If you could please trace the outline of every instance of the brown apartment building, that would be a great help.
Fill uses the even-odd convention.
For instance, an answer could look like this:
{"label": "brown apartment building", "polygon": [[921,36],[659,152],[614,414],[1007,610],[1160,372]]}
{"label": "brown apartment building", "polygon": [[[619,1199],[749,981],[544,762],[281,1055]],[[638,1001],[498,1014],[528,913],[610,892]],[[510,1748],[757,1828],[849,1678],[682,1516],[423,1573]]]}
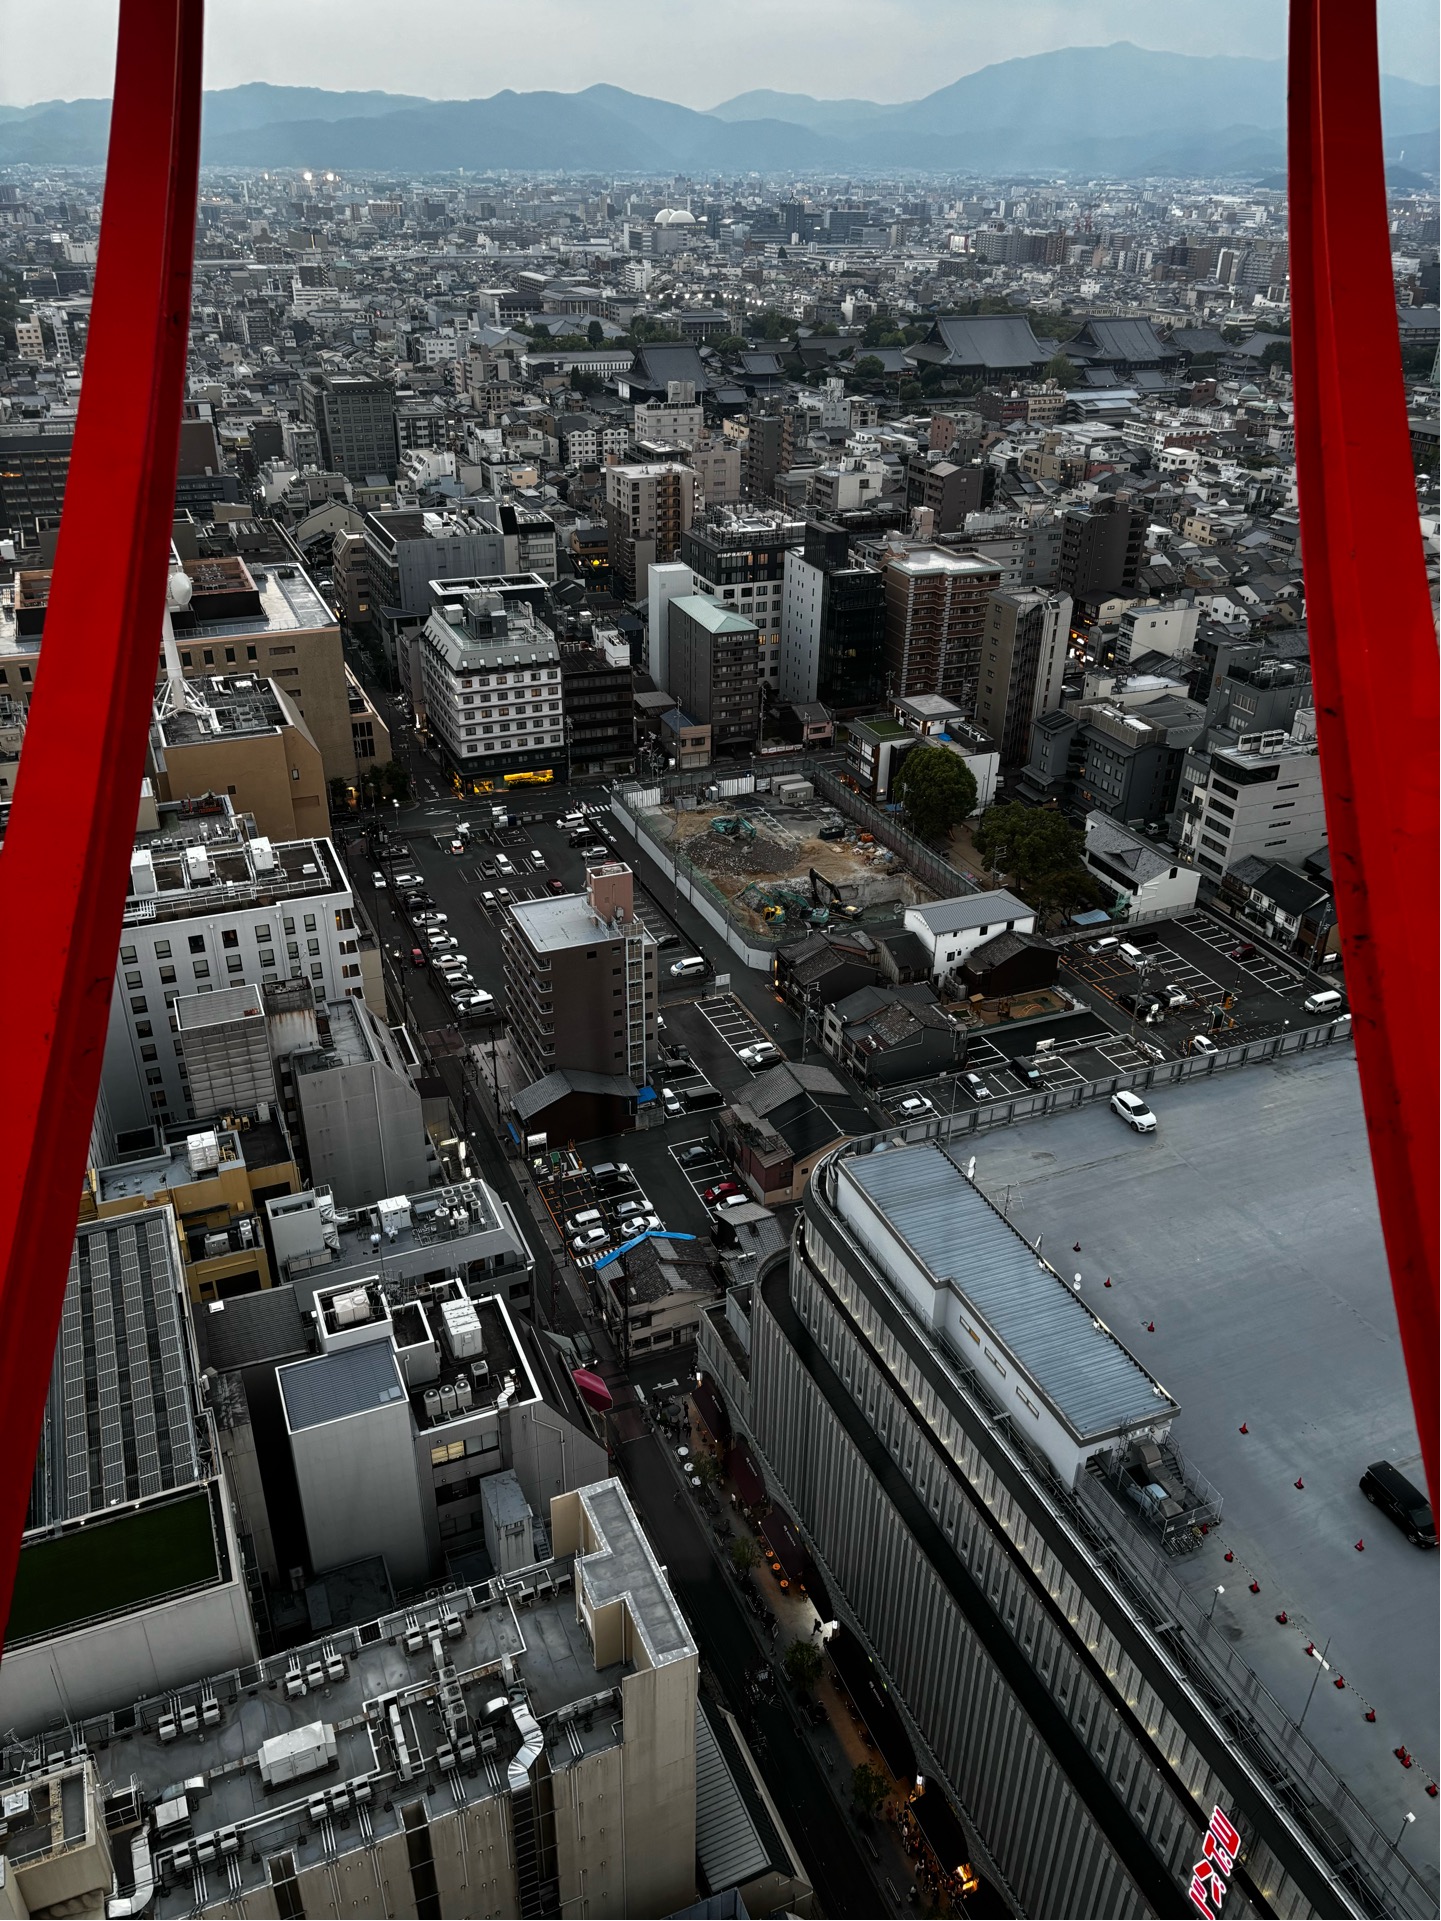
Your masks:
{"label": "brown apartment building", "polygon": [[150,768],[158,801],[195,799],[212,794],[229,794],[235,813],[253,815],[259,833],[277,841],[327,837],[330,831],[329,791],[320,753],[304,721],[274,683],[255,675],[216,675],[192,681],[197,704],[166,712],[158,705],[150,731]]}
{"label": "brown apartment building", "polygon": [[675,461],[615,464],[606,469],[604,509],[614,593],[623,600],[634,601],[647,595],[649,566],[676,559],[682,538],[701,509],[698,477],[692,468]]}
{"label": "brown apartment building", "polygon": [[634,912],[632,871],[622,862],[609,862],[587,870],[585,893],[511,904],[501,928],[511,1046],[530,1085],[557,1070],[568,1069],[616,1077],[637,1086],[644,1082],[656,1041],[656,944]]}
{"label": "brown apartment building", "polygon": [[981,657],[991,594],[1002,584],[999,564],[977,553],[924,548],[891,556],[885,563],[885,650],[887,690],[892,698],[935,693],[955,702],[967,717],[975,713]]}

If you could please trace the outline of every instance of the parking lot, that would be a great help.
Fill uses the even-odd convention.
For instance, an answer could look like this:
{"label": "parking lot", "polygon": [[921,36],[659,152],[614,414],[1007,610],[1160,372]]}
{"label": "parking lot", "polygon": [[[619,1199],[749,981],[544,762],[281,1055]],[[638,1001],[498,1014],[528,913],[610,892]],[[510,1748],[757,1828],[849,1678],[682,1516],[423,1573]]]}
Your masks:
{"label": "parking lot", "polygon": [[741,1050],[762,1045],[772,1050],[764,1065],[772,1065],[784,1056],[754,1015],[731,993],[703,997],[695,1003],[697,1010],[718,1036],[742,1064],[748,1067]]}
{"label": "parking lot", "polygon": [[[1134,1040],[1158,1045],[1169,1059],[1188,1052],[1194,1035],[1211,1035],[1219,1045],[1235,1044],[1314,1022],[1302,1004],[1314,988],[1313,978],[1204,912],[1196,912],[1175,921],[1154,922],[1123,930],[1121,938],[1143,956],[1139,966],[1115,946],[1098,953],[1090,951],[1094,943],[1075,943],[1063,957],[1062,976],[1106,1019],[1126,1028]],[[1159,1019],[1140,1020],[1121,997],[1169,996],[1178,1003],[1165,1009]],[[1232,959],[1230,952],[1244,945],[1256,946],[1250,959]]]}
{"label": "parking lot", "polygon": [[[974,1142],[977,1181],[1027,1239],[1082,1278],[1082,1296],[1179,1401],[1174,1440],[1225,1499],[1221,1526],[1174,1570],[1201,1597],[1217,1596],[1214,1619],[1294,1718],[1304,1710],[1315,1669],[1302,1653],[1307,1639],[1323,1647],[1345,1690],[1322,1684],[1309,1705],[1304,1729],[1362,1800],[1398,1830],[1407,1809],[1418,1815],[1405,1852],[1415,1862],[1437,1863],[1435,1805],[1422,1791],[1441,1765],[1437,1748],[1438,1562],[1368,1504],[1357,1483],[1367,1464],[1385,1458],[1420,1480],[1419,1448],[1392,1303],[1353,1051],[1339,1046],[1153,1093],[1156,1134],[1132,1134],[1104,1103],[989,1133]],[[1416,1756],[1416,1770],[1406,1772],[1392,1754],[1399,1744]]]}
{"label": "parking lot", "polygon": [[[1143,1040],[1133,1040],[1087,1015],[1064,1023],[1048,1022],[1032,1031],[1024,1027],[1003,1030],[1001,1037],[972,1036],[963,1063],[957,1070],[886,1089],[881,1101],[889,1118],[898,1122],[919,1116],[902,1111],[902,1102],[919,1097],[929,1101],[935,1112],[947,1114],[971,1105],[985,1105],[1042,1089],[1070,1085],[1140,1068],[1154,1059]],[[1033,1082],[1022,1067],[1033,1067],[1038,1078]]]}
{"label": "parking lot", "polygon": [[[650,1223],[660,1219],[631,1163],[594,1160],[588,1164],[572,1150],[539,1157],[530,1162],[538,1189],[574,1266],[587,1269],[638,1232],[654,1231]],[[602,1215],[602,1222],[593,1228],[576,1217],[592,1213]],[[615,1167],[614,1176],[597,1178],[595,1168]],[[579,1236],[592,1242],[583,1248],[573,1245]]]}
{"label": "parking lot", "polygon": [[687,1183],[704,1207],[703,1193],[732,1177],[732,1170],[716,1151],[706,1135],[669,1144],[669,1152]]}

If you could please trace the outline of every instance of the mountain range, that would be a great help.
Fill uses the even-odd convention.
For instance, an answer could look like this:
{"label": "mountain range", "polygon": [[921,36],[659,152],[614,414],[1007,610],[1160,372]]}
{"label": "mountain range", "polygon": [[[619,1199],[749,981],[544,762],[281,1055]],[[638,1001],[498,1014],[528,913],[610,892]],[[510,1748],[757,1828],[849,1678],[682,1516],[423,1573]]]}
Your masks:
{"label": "mountain range", "polygon": [[[584,171],[631,174],[876,173],[894,170],[1190,175],[1270,173],[1285,162],[1285,65],[1279,61],[1153,52],[1122,42],[1109,46],[1064,49],[990,65],[913,102],[894,105],[758,90],[737,95],[705,113],[603,84],[575,93],[503,91],[485,99],[436,101],[407,95],[251,84],[204,95],[203,160],[217,166],[429,173],[455,170]],[[109,102],[79,99],[0,108],[0,164],[102,166],[108,130]],[[1436,172],[1441,88],[1385,75],[1381,98],[1389,159],[1404,151],[1408,170]]]}

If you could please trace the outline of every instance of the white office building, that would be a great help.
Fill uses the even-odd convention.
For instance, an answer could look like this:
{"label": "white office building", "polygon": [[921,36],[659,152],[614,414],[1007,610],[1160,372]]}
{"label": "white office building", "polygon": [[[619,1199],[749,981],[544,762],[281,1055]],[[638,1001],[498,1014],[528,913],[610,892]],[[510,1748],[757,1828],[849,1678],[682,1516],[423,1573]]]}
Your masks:
{"label": "white office building", "polygon": [[481,591],[464,590],[441,598],[422,631],[420,654],[430,732],[455,764],[486,777],[565,764],[563,696],[557,639],[526,604]]}
{"label": "white office building", "polygon": [[251,836],[228,811],[199,813],[200,803],[181,802],[161,808],[160,831],[139,836],[133,855],[103,1068],[104,1093],[116,1134],[204,1118],[192,1098],[175,1004],[181,998],[252,983],[304,980],[320,1002],[362,995],[361,928],[346,872],[328,838],[280,842]]}

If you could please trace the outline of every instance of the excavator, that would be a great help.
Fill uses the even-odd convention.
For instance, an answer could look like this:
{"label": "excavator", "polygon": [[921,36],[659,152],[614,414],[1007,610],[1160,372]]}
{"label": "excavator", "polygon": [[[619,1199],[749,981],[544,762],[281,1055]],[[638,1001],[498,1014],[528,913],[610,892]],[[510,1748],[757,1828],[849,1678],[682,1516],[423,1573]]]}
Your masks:
{"label": "excavator", "polygon": [[859,905],[844,900],[838,885],[812,868],[809,872],[812,903],[818,908],[828,905],[831,914],[847,920],[860,920],[863,911]]}
{"label": "excavator", "polygon": [[711,822],[711,831],[722,836],[737,836],[748,839],[753,839],[757,836],[754,824],[744,816],[718,817]]}

